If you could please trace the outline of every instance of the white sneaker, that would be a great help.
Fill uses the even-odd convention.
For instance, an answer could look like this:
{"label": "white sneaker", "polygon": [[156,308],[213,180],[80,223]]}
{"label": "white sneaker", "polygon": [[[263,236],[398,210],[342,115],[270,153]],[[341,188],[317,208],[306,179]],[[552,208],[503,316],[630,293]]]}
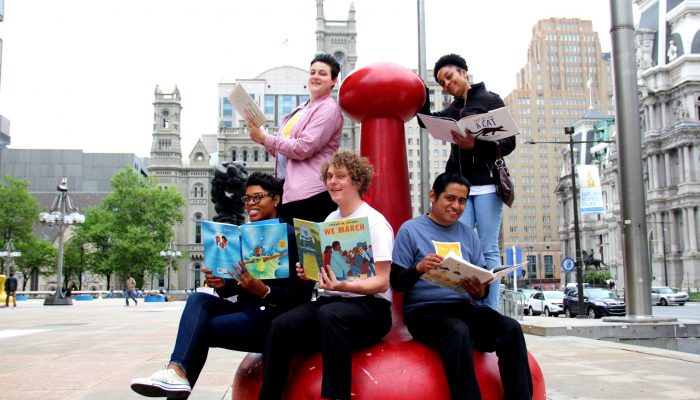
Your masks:
{"label": "white sneaker", "polygon": [[191,387],[187,379],[178,376],[174,370],[170,369],[164,369],[156,372],[148,378],[137,378],[131,381],[131,388],[137,393],[147,397],[159,397],[182,398],[187,398],[191,392]]}

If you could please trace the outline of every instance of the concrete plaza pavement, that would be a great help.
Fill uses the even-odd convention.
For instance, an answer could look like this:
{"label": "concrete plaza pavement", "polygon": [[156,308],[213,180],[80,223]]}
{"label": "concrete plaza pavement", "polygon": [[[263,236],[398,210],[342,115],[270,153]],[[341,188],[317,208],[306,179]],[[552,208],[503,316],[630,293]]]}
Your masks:
{"label": "concrete plaza pavement", "polygon": [[[140,298],[138,306],[124,307],[124,299],[100,299],[92,301],[75,301],[73,306],[43,306],[43,300],[20,301],[17,308],[0,308],[1,398],[9,400],[98,399],[143,399],[128,388],[131,378],[147,376],[165,365],[169,358],[184,302],[160,303],[144,303]],[[541,336],[526,334],[528,348],[538,361],[544,373],[548,399],[700,399],[700,355],[569,336]],[[230,399],[230,387],[235,369],[246,353],[212,349],[203,372],[190,398],[194,400],[215,399]],[[548,324],[571,324],[571,320],[551,318]],[[541,321],[541,317],[524,317],[523,325]]]}

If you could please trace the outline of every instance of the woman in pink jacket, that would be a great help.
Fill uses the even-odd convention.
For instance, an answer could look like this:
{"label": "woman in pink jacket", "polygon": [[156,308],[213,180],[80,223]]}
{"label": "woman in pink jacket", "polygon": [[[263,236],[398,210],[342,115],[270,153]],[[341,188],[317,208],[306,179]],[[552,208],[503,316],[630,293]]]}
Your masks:
{"label": "woman in pink jacket", "polygon": [[284,180],[284,193],[280,214],[287,221],[292,222],[293,217],[318,222],[322,221],[338,207],[332,200],[319,174],[321,164],[332,157],[339,147],[343,126],[343,115],[331,92],[337,81],[341,65],[329,54],[317,54],[311,62],[308,81],[310,99],[296,108],[280,124],[277,135],[266,134],[264,127],[257,127],[248,119],[248,129],[252,140],[263,145],[270,154],[276,157],[276,177]]}

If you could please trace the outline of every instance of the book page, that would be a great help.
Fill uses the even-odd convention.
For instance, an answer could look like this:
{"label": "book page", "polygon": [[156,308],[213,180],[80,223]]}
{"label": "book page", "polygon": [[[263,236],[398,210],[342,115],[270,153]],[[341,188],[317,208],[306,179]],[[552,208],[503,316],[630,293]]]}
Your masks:
{"label": "book page", "polygon": [[251,117],[256,127],[262,126],[266,120],[266,117],[255,102],[246,91],[242,84],[237,84],[229,96],[229,99],[238,113],[245,117],[247,115]]}
{"label": "book page", "polygon": [[241,258],[252,277],[259,279],[266,279],[289,278],[289,263],[288,250],[287,225],[283,223],[277,223],[275,224],[247,224],[241,226]]}
{"label": "book page", "polygon": [[516,124],[506,107],[502,107],[482,114],[468,116],[461,119],[457,124],[462,132],[466,128],[474,135],[476,139],[486,141],[494,141],[506,138],[518,134],[518,129]]}
{"label": "book page", "polygon": [[454,120],[427,115],[418,113],[417,115],[428,131],[435,139],[443,140],[451,143],[455,143],[452,138],[452,131],[462,134],[464,130],[458,126]]}
{"label": "book page", "polygon": [[204,261],[205,267],[212,270],[212,274],[219,277],[227,279],[233,279],[229,272],[235,274],[235,271],[232,266],[237,264],[241,259],[240,250],[240,231],[239,226],[228,224],[209,221],[202,221],[202,236],[204,255]]}
{"label": "book page", "polygon": [[337,280],[346,280],[350,281],[362,279],[376,275],[374,264],[368,218],[364,217],[324,222],[320,224],[321,232],[321,242],[323,251],[324,265],[330,265]]}
{"label": "book page", "polygon": [[322,267],[323,262],[319,225],[315,222],[294,218],[293,221],[295,229],[295,233],[299,260],[302,267],[307,278],[317,282],[319,281],[320,268]]}

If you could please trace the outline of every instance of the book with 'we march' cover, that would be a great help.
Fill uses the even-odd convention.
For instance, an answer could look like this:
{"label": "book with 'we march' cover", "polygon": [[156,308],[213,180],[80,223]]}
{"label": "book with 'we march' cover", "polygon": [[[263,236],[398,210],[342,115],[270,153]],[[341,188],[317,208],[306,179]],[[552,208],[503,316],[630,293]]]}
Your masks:
{"label": "book with 'we march' cover", "polygon": [[294,218],[295,234],[300,262],[307,277],[312,280],[319,281],[320,267],[329,264],[337,280],[357,280],[376,275],[374,265],[368,217],[341,220],[318,223]]}

